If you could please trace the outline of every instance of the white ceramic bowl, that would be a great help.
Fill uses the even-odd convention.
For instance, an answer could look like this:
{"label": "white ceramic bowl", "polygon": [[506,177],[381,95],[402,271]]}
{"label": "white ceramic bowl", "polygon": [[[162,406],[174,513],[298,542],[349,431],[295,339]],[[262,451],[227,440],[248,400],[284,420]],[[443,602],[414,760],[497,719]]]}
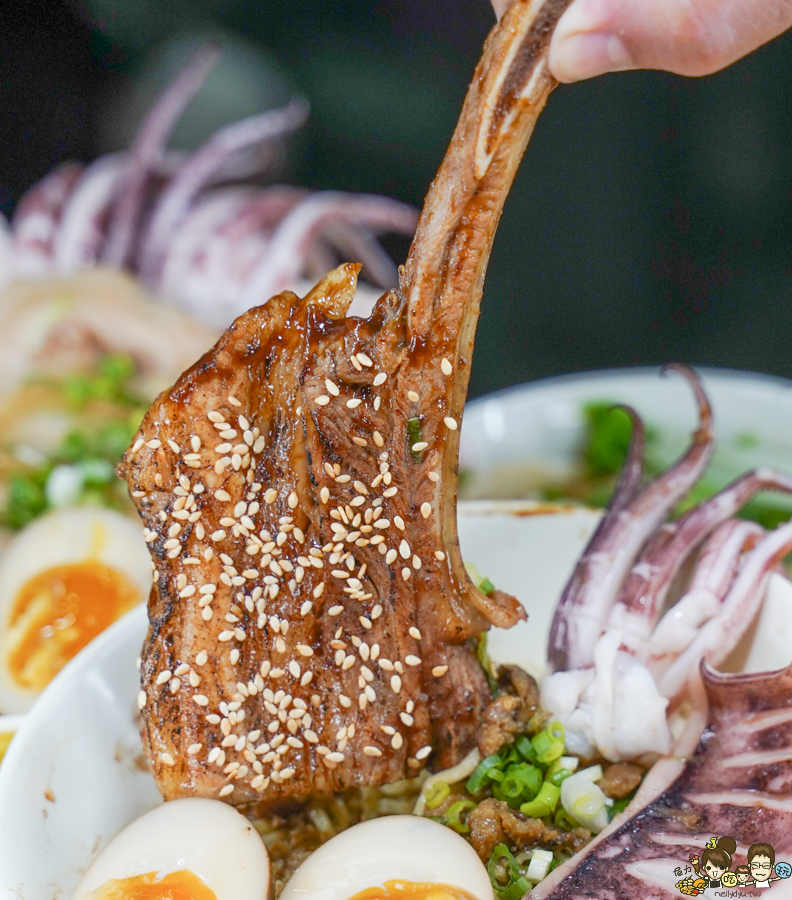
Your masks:
{"label": "white ceramic bowl", "polygon": [[[12,743],[0,772],[0,900],[65,900],[94,856],[123,826],[161,801],[142,757],[135,701],[139,688],[136,661],[146,629],[145,610],[140,606],[107,630],[62,671],[42,695]],[[463,504],[459,512],[460,537],[464,557],[473,562],[500,587],[517,595],[529,610],[530,620],[509,631],[494,630],[489,640],[493,659],[519,663],[540,674],[551,611],[560,591],[598,519],[598,512],[562,506],[555,512],[526,503],[520,504]],[[768,650],[779,619],[792,622],[792,589],[777,575],[774,589],[756,633],[755,645],[763,647],[762,664],[788,664],[791,633],[781,635],[774,646],[778,656],[769,661]]]}
{"label": "white ceramic bowl", "polygon": [[[584,404],[602,401],[629,404],[661,432],[656,452],[668,464],[684,449],[696,424],[696,410],[691,390],[680,376],[672,372],[662,378],[659,369],[639,368],[597,371],[551,378],[518,386],[480,398],[465,407],[459,467],[468,473],[467,496],[477,497],[525,496],[524,490],[539,478],[563,479],[570,476],[584,430]],[[710,472],[722,483],[761,464],[792,473],[792,381],[754,373],[707,368],[698,370],[713,406],[717,446]]]}
{"label": "white ceramic bowl", "polygon": [[[138,608],[110,628],[63,670],[41,697],[14,739],[0,770],[0,900],[65,900],[96,853],[125,824],[161,801],[143,761],[136,721],[137,672],[135,663],[146,628],[144,609]],[[473,402],[466,412],[462,454],[465,466],[481,474],[528,459],[547,466],[569,466],[582,428],[580,405],[587,400],[611,399],[633,404],[651,421],[668,429],[682,447],[694,423],[693,404],[677,378],[662,380],[651,370],[626,373],[603,373],[548,380]],[[489,642],[492,655],[497,661],[521,663],[537,675],[542,674],[547,629],[557,597],[598,519],[598,512],[566,506],[552,512],[534,504],[461,504],[459,522],[463,555],[501,588],[519,597],[529,611],[530,621],[508,632],[494,631]],[[767,451],[759,460],[754,453],[743,467],[792,459],[792,397],[789,381],[707,371],[704,378],[714,402],[719,434],[726,442],[751,429]],[[751,645],[740,650],[749,670],[788,665],[792,643],[792,589],[776,575]],[[779,631],[778,622],[790,622],[787,632]]]}

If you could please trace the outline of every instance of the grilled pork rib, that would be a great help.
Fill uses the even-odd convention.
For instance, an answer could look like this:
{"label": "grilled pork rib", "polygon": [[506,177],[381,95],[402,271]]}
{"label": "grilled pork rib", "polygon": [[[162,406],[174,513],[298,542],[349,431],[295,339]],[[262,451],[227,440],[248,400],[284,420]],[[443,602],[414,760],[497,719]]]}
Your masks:
{"label": "grilled pork rib", "polygon": [[121,466],[146,527],[155,568],[140,698],[147,749],[159,787],[167,799],[187,795],[221,796],[240,806],[397,780],[429,764],[452,765],[473,746],[475,725],[491,696],[470,640],[493,624],[509,627],[525,615],[513,597],[481,594],[466,576],[458,548],[455,504],[458,437],[486,262],[503,202],[538,114],[553,86],[545,61],[552,28],[570,0],[518,0],[489,37],[447,156],[429,193],[399,289],[382,296],[368,320],[344,317],[354,292],[357,266],[340,266],[302,300],[287,292],[240,317],[212,350],[154,403]]}

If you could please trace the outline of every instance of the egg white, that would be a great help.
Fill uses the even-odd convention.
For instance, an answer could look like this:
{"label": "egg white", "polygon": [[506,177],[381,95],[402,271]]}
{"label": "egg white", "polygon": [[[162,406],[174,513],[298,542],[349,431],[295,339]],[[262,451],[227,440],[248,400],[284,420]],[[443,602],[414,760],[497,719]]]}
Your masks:
{"label": "egg white", "polygon": [[8,668],[8,628],[15,601],[20,592],[31,579],[50,568],[93,560],[119,572],[138,590],[140,603],[147,598],[151,583],[151,561],[138,524],[120,513],[101,507],[71,507],[57,510],[38,518],[20,532],[8,545],[0,558],[0,711],[8,713],[25,712],[38,697],[38,692],[18,685]]}
{"label": "egg white", "polygon": [[422,817],[403,815],[384,817],[363,822],[338,834],[315,851],[296,871],[280,895],[281,900],[348,900],[367,888],[382,886],[384,882],[399,879],[417,883],[431,883],[462,889],[477,900],[493,900],[493,890],[486,870],[473,849],[462,837],[443,825]]}
{"label": "egg white", "polygon": [[186,869],[199,877],[215,894],[218,900],[265,900],[269,895],[270,868],[268,854],[260,837],[248,820],[230,806],[220,801],[197,798],[184,798],[167,802],[138,818],[116,835],[92,863],[71,896],[71,900],[89,900],[90,893],[108,881],[157,872],[163,875]]}

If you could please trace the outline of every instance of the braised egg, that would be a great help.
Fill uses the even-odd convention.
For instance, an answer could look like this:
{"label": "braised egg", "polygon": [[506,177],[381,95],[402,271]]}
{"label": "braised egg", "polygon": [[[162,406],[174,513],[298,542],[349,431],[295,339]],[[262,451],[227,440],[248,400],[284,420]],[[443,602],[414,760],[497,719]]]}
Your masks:
{"label": "braised egg", "polygon": [[284,887],[279,900],[415,900],[493,900],[493,891],[486,869],[471,846],[459,835],[443,825],[421,817],[403,815],[384,817],[363,822],[338,834],[319,848],[303,863]]}
{"label": "braised egg", "polygon": [[138,524],[111,509],[97,507],[62,508],[37,519],[21,531],[6,548],[0,560],[0,712],[25,712],[41,691],[70,659],[112,622],[147,597],[151,583],[151,563]]}
{"label": "braised egg", "polygon": [[184,798],[168,802],[138,818],[116,835],[92,863],[71,896],[71,900],[268,900],[270,868],[267,852],[257,832],[242,815],[221,801],[196,798]]}

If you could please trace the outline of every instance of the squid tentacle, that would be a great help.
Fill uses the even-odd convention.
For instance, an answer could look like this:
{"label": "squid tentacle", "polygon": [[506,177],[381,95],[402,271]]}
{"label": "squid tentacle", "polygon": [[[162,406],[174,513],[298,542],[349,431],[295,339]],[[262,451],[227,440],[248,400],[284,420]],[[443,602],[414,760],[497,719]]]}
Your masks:
{"label": "squid tentacle", "polygon": [[185,68],[169,85],[146,117],[128,154],[127,167],[120,190],[115,198],[108,222],[105,244],[102,253],[102,262],[113,267],[122,267],[130,263],[136,234],[145,203],[146,189],[151,175],[163,158],[166,141],[189,104],[201,88],[220,54],[214,46],[206,46],[197,51]]}
{"label": "squid tentacle", "polygon": [[653,481],[618,513],[618,520],[606,530],[597,544],[587,547],[580,559],[558,605],[551,628],[547,657],[554,671],[572,668],[583,668],[592,665],[594,646],[606,626],[607,618],[625,579],[641,550],[677,503],[696,483],[711,459],[714,443],[711,406],[695,373],[687,367],[672,364],[667,370],[677,371],[687,380],[695,394],[699,413],[699,425],[686,452],[679,461]]}
{"label": "squid tentacle", "polygon": [[637,648],[635,655],[646,664],[657,680],[692,642],[701,626],[719,613],[724,599],[737,576],[744,553],[754,547],[766,532],[755,522],[730,520],[720,526],[705,544],[692,580],[685,594],[662,618],[646,641]]}
{"label": "squid tentacle", "polygon": [[666,670],[659,680],[658,687],[663,695],[670,698],[676,697],[684,687],[688,672],[703,659],[711,665],[717,665],[725,659],[734,648],[761,606],[767,581],[772,568],[792,547],[792,523],[787,523],[764,537],[747,557],[742,565],[717,614],[702,626],[691,643]]}
{"label": "squid tentacle", "polygon": [[191,156],[159,197],[150,219],[146,236],[140,251],[138,267],[143,279],[153,287],[157,286],[166,249],[175,231],[184,218],[193,200],[227,161],[253,146],[285,136],[302,125],[308,114],[308,104],[303,100],[294,100],[284,107],[250,117],[221,129]]}
{"label": "squid tentacle", "polygon": [[622,627],[630,634],[628,639],[640,646],[657,623],[671,585],[688,557],[699,544],[720,525],[733,516],[757,493],[765,490],[792,493],[792,479],[771,469],[761,468],[745,474],[734,481],[715,496],[705,501],[672,523],[668,523],[649,541],[632,570],[622,591],[609,616],[609,627]]}

